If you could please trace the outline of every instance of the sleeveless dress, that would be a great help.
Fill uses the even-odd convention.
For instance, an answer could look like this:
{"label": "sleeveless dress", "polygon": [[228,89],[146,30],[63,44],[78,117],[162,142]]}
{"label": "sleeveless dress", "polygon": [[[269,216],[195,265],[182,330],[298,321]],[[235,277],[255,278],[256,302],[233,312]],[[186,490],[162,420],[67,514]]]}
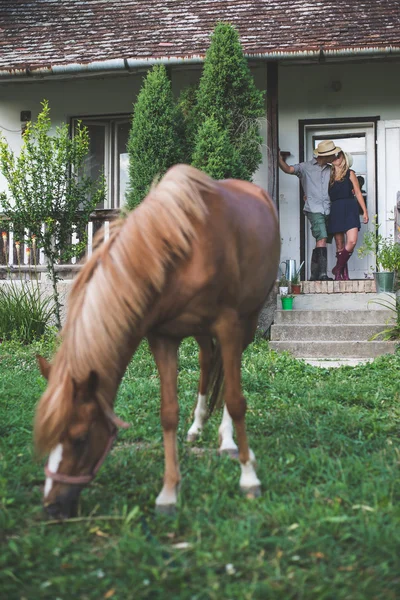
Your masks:
{"label": "sleeveless dress", "polygon": [[360,226],[359,205],[353,193],[353,185],[350,179],[350,169],[345,174],[343,181],[335,181],[329,189],[329,194],[331,202],[331,209],[328,221],[328,232],[332,234],[340,232],[345,232],[353,228],[360,230]]}

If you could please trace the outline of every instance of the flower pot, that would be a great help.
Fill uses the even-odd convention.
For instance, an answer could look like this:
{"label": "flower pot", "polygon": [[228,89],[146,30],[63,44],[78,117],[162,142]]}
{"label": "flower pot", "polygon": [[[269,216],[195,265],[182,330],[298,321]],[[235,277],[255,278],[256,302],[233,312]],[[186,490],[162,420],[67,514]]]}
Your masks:
{"label": "flower pot", "polygon": [[297,295],[297,294],[301,294],[301,284],[292,284],[291,286],[291,290],[292,294]]}
{"label": "flower pot", "polygon": [[289,291],[289,288],[287,287],[279,287],[279,293],[281,296],[288,295]]}
{"label": "flower pot", "polygon": [[394,272],[375,272],[374,277],[376,285],[376,289],[377,293],[388,292],[394,292]]}
{"label": "flower pot", "polygon": [[281,298],[282,305],[282,309],[285,310],[292,310],[293,308],[293,297],[283,296]]}

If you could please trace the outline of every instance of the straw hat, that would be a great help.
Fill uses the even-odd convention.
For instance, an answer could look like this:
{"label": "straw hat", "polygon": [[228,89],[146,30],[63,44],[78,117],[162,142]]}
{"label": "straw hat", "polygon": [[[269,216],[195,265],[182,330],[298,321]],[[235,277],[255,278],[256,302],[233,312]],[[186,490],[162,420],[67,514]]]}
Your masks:
{"label": "straw hat", "polygon": [[319,143],[317,147],[314,151],[314,155],[317,157],[325,157],[337,154],[342,151],[340,147],[336,147],[334,142],[330,140],[326,140]]}

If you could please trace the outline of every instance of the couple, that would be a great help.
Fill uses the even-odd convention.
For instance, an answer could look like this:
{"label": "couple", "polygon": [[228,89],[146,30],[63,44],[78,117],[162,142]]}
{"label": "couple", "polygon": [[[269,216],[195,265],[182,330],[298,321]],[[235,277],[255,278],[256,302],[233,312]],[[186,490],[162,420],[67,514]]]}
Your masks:
{"label": "couple", "polygon": [[290,166],[285,161],[279,153],[279,166],[284,173],[297,175],[301,182],[305,196],[305,202],[304,211],[311,225],[311,232],[316,241],[316,246],[313,251],[311,263],[311,281],[318,280],[325,281],[330,279],[327,275],[327,251],[326,244],[331,242],[333,234],[335,238],[337,262],[332,272],[336,280],[349,280],[347,263],[356,245],[360,228],[359,205],[362,211],[364,224],[368,223],[368,213],[355,172],[349,169],[352,164],[352,157],[344,152],[331,139],[319,143],[314,152],[314,157],[309,161]]}

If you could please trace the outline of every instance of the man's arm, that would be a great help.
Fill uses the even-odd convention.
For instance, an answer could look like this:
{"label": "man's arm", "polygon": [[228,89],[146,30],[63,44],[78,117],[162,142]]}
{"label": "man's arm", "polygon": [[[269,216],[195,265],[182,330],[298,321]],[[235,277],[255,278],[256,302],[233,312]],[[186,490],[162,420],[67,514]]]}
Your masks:
{"label": "man's arm", "polygon": [[287,173],[288,174],[294,174],[295,172],[295,170],[293,166],[288,165],[282,157],[280,153],[280,151],[278,155],[279,166],[283,172]]}

